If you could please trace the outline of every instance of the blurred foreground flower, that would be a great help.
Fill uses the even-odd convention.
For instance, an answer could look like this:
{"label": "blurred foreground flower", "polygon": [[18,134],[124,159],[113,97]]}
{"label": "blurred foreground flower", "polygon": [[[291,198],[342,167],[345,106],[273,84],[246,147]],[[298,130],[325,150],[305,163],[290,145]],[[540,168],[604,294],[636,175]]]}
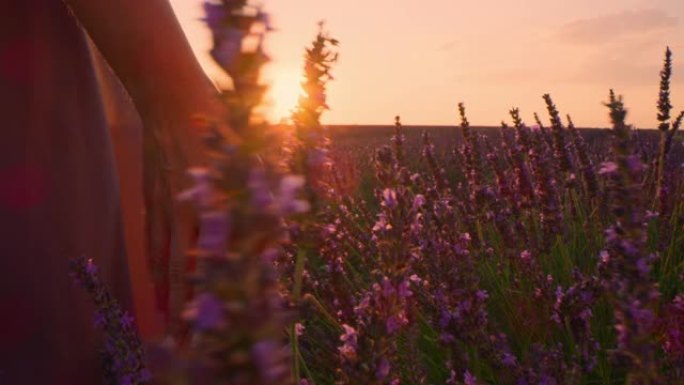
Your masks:
{"label": "blurred foreground flower", "polygon": [[[189,252],[197,258],[196,270],[191,278],[196,290],[195,297],[187,305],[183,315],[190,326],[190,344],[185,354],[198,372],[185,373],[191,382],[245,385],[283,385],[292,383],[290,359],[286,330],[293,318],[289,305],[282,297],[273,262],[281,253],[281,247],[288,239],[284,217],[308,211],[309,203],[299,197],[304,181],[302,176],[281,174],[267,156],[265,133],[267,129],[265,122],[253,112],[266,88],[259,83],[260,69],[267,60],[261,44],[265,35],[271,28],[266,14],[246,1],[224,0],[218,3],[205,3],[206,19],[214,39],[213,57],[232,79],[233,87],[221,89],[223,99],[231,115],[226,123],[246,139],[239,143],[230,143],[220,130],[221,121],[204,120],[207,146],[212,160],[208,167],[189,170],[195,185],[178,197],[195,205],[200,219],[196,249]],[[255,39],[257,45],[249,46]]]}

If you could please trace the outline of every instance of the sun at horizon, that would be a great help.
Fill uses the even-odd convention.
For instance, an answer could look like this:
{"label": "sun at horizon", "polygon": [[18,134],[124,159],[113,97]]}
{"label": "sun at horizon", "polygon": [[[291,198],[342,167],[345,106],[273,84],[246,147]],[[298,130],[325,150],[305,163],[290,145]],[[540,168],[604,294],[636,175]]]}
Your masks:
{"label": "sun at horizon", "polygon": [[300,98],[303,94],[301,86],[302,75],[294,71],[285,71],[272,74],[266,82],[270,85],[265,97],[266,105],[265,112],[268,118],[274,123],[278,123],[289,120]]}

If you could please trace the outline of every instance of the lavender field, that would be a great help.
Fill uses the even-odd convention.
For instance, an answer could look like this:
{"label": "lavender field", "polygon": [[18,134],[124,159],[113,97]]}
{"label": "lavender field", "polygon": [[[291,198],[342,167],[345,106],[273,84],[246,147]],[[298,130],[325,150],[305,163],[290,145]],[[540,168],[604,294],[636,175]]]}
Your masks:
{"label": "lavender field", "polygon": [[[335,373],[343,378],[342,383],[384,383],[383,376],[402,383],[466,383],[528,384],[623,383],[676,383],[681,380],[674,347],[682,342],[679,332],[682,282],[681,257],[680,186],[658,184],[658,131],[630,131],[618,120],[613,130],[580,131],[561,124],[551,103],[551,126],[524,126],[512,110],[512,126],[498,129],[471,129],[464,118],[461,128],[412,129],[410,140],[399,124],[372,155],[363,145],[379,139],[369,134],[358,140],[347,132],[360,128],[331,129],[331,136],[345,162],[358,153],[357,169],[339,173],[358,186],[373,185],[370,197],[358,192],[339,199],[323,230],[323,244],[310,260],[318,269],[307,270],[312,302],[326,309],[328,317],[306,324],[311,337],[301,339],[304,362],[314,368],[329,366],[319,374],[318,383],[336,383]],[[681,149],[672,148],[666,156],[670,169],[681,173]],[[616,116],[623,111],[619,99],[613,99],[610,112]],[[344,330],[341,346],[329,329],[335,326]],[[333,363],[326,358],[336,353],[340,356]]]}
{"label": "lavender field", "polygon": [[[255,75],[266,59],[260,52],[225,51],[226,39],[247,38],[262,14],[241,13],[244,3],[227,1],[205,6],[214,36],[213,56],[235,82],[234,88],[222,90],[222,98],[231,113],[227,122],[206,118],[196,122],[204,134],[210,165],[189,170],[193,185],[178,198],[195,208],[199,218],[198,238],[187,256],[198,264],[188,275],[194,296],[178,309],[172,344],[149,346],[144,359],[129,320],[103,301],[112,383],[296,385],[351,384],[499,384],[503,385],[620,384],[684,384],[684,147],[679,131],[683,114],[673,115],[670,99],[671,55],[668,49],[662,71],[653,130],[636,130],[629,124],[629,102],[611,90],[605,96],[606,129],[578,129],[549,95],[542,95],[547,108],[528,123],[516,108],[501,113],[502,127],[471,127],[465,105],[454,102],[454,127],[403,127],[398,116],[393,127],[323,126],[319,121],[327,107],[325,93],[335,61],[337,41],[321,30],[305,54],[303,95],[292,116],[292,125],[275,130],[253,112],[264,92]],[[103,295],[86,260],[75,268],[96,300]]]}

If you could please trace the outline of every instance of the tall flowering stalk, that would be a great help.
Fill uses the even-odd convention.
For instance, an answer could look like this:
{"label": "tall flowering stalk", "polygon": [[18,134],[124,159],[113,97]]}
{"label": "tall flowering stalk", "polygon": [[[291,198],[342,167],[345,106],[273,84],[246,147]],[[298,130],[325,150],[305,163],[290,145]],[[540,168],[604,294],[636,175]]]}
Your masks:
{"label": "tall flowering stalk", "polygon": [[478,199],[481,194],[481,189],[483,168],[481,152],[476,133],[474,133],[466,116],[465,105],[459,102],[458,108],[461,121],[461,128],[464,140],[462,151],[463,157],[465,161],[465,171],[472,196],[471,199],[473,202]]}
{"label": "tall flowering stalk", "polygon": [[670,114],[672,107],[670,100],[670,84],[672,73],[672,53],[669,47],[666,47],[665,58],[663,68],[660,73],[660,83],[658,103],[657,102],[658,109],[657,120],[659,121],[658,130],[666,132],[670,129],[669,119],[670,121]]}
{"label": "tall flowering stalk", "polygon": [[292,120],[295,130],[294,134],[295,140],[291,150],[290,168],[293,172],[304,175],[307,181],[306,186],[308,198],[315,204],[317,193],[322,187],[322,180],[327,167],[330,163],[328,152],[329,141],[327,137],[325,127],[320,123],[321,115],[329,108],[327,104],[326,89],[327,82],[333,79],[331,72],[332,66],[337,60],[339,54],[330,48],[340,43],[323,30],[322,21],[319,25],[319,31],[310,48],[306,49],[304,69],[304,79],[301,84],[304,95],[300,96],[299,102],[292,115]]}
{"label": "tall flowering stalk", "polygon": [[372,230],[372,237],[376,258],[368,263],[372,269],[368,278],[371,284],[356,296],[352,315],[347,323],[342,324],[343,331],[340,337],[338,384],[399,384],[397,337],[409,330],[415,298],[412,288],[422,281],[413,272],[414,259],[409,247],[416,234],[421,217],[420,210],[426,199],[421,195],[414,195],[409,188],[410,181],[401,176],[406,171],[398,162],[398,155],[402,153],[401,126],[396,118],[395,151],[386,146],[376,158],[377,172],[381,186],[375,192],[381,207]]}
{"label": "tall flowering stalk", "polygon": [[510,156],[511,156],[509,144],[513,141],[505,139],[508,135],[508,127],[502,127],[501,132],[504,151],[502,156],[497,157],[493,151],[487,154],[487,159],[494,172],[497,187],[494,191],[495,198],[492,205],[492,213],[495,225],[504,238],[504,242],[512,246],[519,241],[518,236],[525,233],[521,225],[520,220],[522,219],[518,204],[521,199],[507,171],[510,164]]}
{"label": "tall flowering stalk", "polygon": [[563,187],[558,185],[558,180],[555,172],[554,159],[551,155],[545,132],[537,130],[532,132],[531,139],[531,148],[528,154],[528,158],[532,168],[535,182],[535,196],[537,201],[540,205],[539,216],[543,232],[541,242],[543,246],[547,247],[553,242],[553,237],[561,232],[563,228],[563,215],[561,197],[560,191]]}
{"label": "tall flowering stalk", "polygon": [[[233,79],[233,88],[222,92],[231,113],[238,113],[227,122],[250,141],[230,141],[222,132],[220,124],[203,121],[208,149],[212,160],[208,167],[188,170],[194,181],[194,186],[180,195],[180,199],[193,202],[199,212],[200,220],[197,248],[191,251],[198,259],[196,274],[192,278],[196,288],[196,296],[187,306],[183,316],[191,326],[190,358],[200,370],[190,378],[211,378],[219,382],[250,385],[269,384],[290,384],[292,379],[285,331],[293,316],[283,298],[273,264],[282,252],[281,248],[289,237],[282,218],[308,211],[309,203],[297,197],[304,183],[303,176],[278,174],[276,165],[263,155],[263,142],[255,139],[265,127],[253,113],[265,88],[259,84],[259,70],[266,57],[262,50],[263,36],[270,28],[267,15],[259,9],[249,6],[246,1],[223,1],[219,4],[205,3],[207,22],[212,30],[215,46],[211,53],[217,62]],[[253,39],[256,32],[257,44],[247,48],[248,37]]]}
{"label": "tall flowering stalk", "polygon": [[682,122],[684,118],[684,111],[681,111],[677,116],[673,122],[672,127],[668,133],[665,144],[665,154],[669,154],[672,148],[672,144],[674,136],[678,132],[681,127]]}
{"label": "tall flowering stalk", "polygon": [[[169,175],[168,170],[173,158],[154,148],[159,142],[170,138],[156,138],[157,133],[145,131],[147,137],[145,155],[151,167],[146,167],[144,178],[146,192],[148,253],[156,285],[158,301],[162,310],[168,318],[168,331],[176,337],[183,333],[179,316],[191,290],[185,279],[186,272],[194,267],[194,259],[185,252],[194,237],[196,224],[191,220],[192,212],[187,206],[179,204],[172,198],[188,186],[181,170],[193,166],[184,160],[178,171]],[[222,85],[219,97],[226,105],[231,115],[217,117],[221,122],[221,132],[232,144],[246,138],[255,141],[253,136],[261,135],[264,130],[247,130],[252,109],[259,103],[265,88],[258,83],[259,69],[268,59],[262,48],[263,37],[270,29],[267,15],[257,7],[250,6],[247,1],[226,0],[219,2],[203,2],[206,15],[205,21],[212,34],[213,47],[210,54],[223,70],[232,77],[232,85]],[[205,125],[198,116],[198,128]]]}
{"label": "tall flowering stalk", "polygon": [[551,146],[552,142],[548,131],[546,127],[541,120],[541,119],[537,113],[535,112],[533,115],[536,124],[540,133],[541,138],[546,146]]}
{"label": "tall flowering stalk", "polygon": [[90,296],[96,308],[94,322],[95,326],[103,331],[105,335],[104,348],[102,354],[104,361],[104,374],[106,383],[112,385],[136,385],[148,383],[151,379],[151,374],[146,365],[142,344],[132,316],[121,308],[118,302],[111,294],[106,286],[101,282],[97,272],[97,267],[92,260],[83,256],[70,261],[70,267],[73,280],[83,288]]}
{"label": "tall flowering stalk", "polygon": [[230,112],[227,123],[234,130],[246,137],[251,133],[247,129],[252,128],[253,111],[261,102],[268,87],[260,83],[260,70],[270,59],[263,49],[263,44],[266,34],[272,30],[269,17],[260,7],[252,5],[248,0],[221,0],[217,2],[204,1],[205,21],[212,34],[213,47],[210,52],[213,59],[230,77],[232,81],[232,86],[224,86],[220,88],[222,98]]}
{"label": "tall flowering stalk", "polygon": [[528,155],[533,148],[532,141],[530,135],[529,128],[525,126],[520,116],[518,108],[510,109],[510,114],[513,120],[516,135],[515,138],[516,147],[511,152],[514,160],[516,180],[516,188],[524,199],[518,203],[523,207],[530,207],[536,200],[534,183],[528,161]]}
{"label": "tall flowering stalk", "polygon": [[573,336],[574,345],[572,349],[574,353],[571,359],[575,361],[572,369],[578,372],[590,373],[597,367],[599,344],[596,340],[590,323],[594,317],[594,308],[603,294],[603,289],[600,284],[600,280],[595,276],[586,276],[576,269],[573,273],[574,284],[565,289],[558,285],[556,292],[556,301],[554,305],[552,319],[561,328],[569,329],[568,333]]}
{"label": "tall flowering stalk", "polygon": [[573,178],[575,174],[575,167],[574,160],[569,149],[569,145],[566,141],[566,133],[561,120],[560,115],[550,95],[546,93],[543,97],[546,103],[550,119],[553,136],[554,154],[559,166],[560,173],[566,174],[569,178]]}
{"label": "tall flowering stalk", "polygon": [[[331,72],[332,66],[337,60],[338,54],[332,49],[340,43],[323,30],[323,22],[320,22],[318,32],[310,47],[306,49],[304,57],[303,79],[301,85],[303,93],[300,97],[291,117],[294,128],[294,136],[287,151],[286,169],[290,172],[303,175],[303,187],[307,200],[311,203],[313,215],[317,214],[322,204],[320,197],[334,194],[334,186],[341,186],[340,180],[332,166],[332,162],[329,156],[329,141],[325,127],[321,123],[321,116],[328,109],[326,91],[327,82],[333,79]],[[309,220],[305,219],[297,222],[293,236],[297,248],[292,282],[291,301],[299,306],[302,297],[304,276],[306,274],[307,254],[310,250],[318,248],[320,243],[317,236],[321,229],[318,225]],[[293,351],[293,368],[295,381],[300,382],[300,357],[298,324],[293,323],[290,328],[290,341]]]}
{"label": "tall flowering stalk", "polygon": [[663,179],[665,173],[667,154],[666,150],[668,138],[672,129],[674,135],[674,128],[671,129],[670,118],[670,114],[672,107],[670,99],[670,84],[672,73],[672,53],[668,46],[665,53],[665,58],[663,68],[660,73],[660,81],[659,96],[657,105],[658,109],[657,119],[659,122],[658,128],[660,132],[659,155],[656,161],[656,165],[655,183],[656,193],[659,199],[656,201],[660,207],[666,193]]}
{"label": "tall flowering stalk", "polygon": [[461,153],[464,160],[464,171],[467,183],[466,188],[468,195],[469,204],[463,204],[466,221],[469,222],[469,232],[473,237],[473,243],[477,246],[481,245],[480,232],[476,229],[479,225],[485,207],[484,203],[489,201],[491,189],[485,182],[484,167],[484,160],[482,154],[479,138],[473,131],[467,118],[464,103],[459,103],[458,107],[461,122],[460,125],[464,140],[461,150]]}
{"label": "tall flowering stalk", "polygon": [[591,198],[597,197],[599,193],[599,183],[595,171],[594,161],[590,158],[588,149],[583,137],[575,127],[570,115],[567,115],[567,120],[568,130],[572,136],[573,143],[576,150],[579,170],[582,174],[587,195]]}
{"label": "tall flowering stalk", "polygon": [[[271,30],[268,14],[246,0],[203,1],[205,21],[211,32],[213,47],[210,52],[213,59],[231,78],[231,85],[220,85],[220,97],[230,114],[218,117],[222,121],[220,127],[231,127],[220,131],[232,143],[247,139],[255,144],[264,133],[265,123],[256,124],[253,110],[260,104],[267,87],[259,82],[261,67],[270,60],[263,50],[263,43],[267,32]],[[148,209],[146,220],[149,259],[156,280],[158,303],[169,320],[169,328],[174,335],[179,333],[178,315],[188,295],[189,290],[183,278],[186,271],[194,262],[188,259],[182,249],[186,247],[195,225],[188,220],[189,214],[178,209],[172,198],[179,190],[180,182],[173,180],[182,178],[182,172],[175,173],[173,178],[166,171],[173,162],[172,157],[167,157],[159,148],[159,142],[170,138],[156,138],[159,134],[145,129],[145,202]],[[182,167],[192,166],[183,160]]]}
{"label": "tall flowering stalk", "polygon": [[618,336],[618,351],[629,373],[628,384],[664,384],[656,354],[656,346],[653,342],[657,318],[655,304],[660,294],[651,276],[651,270],[655,257],[646,250],[647,239],[645,210],[641,192],[641,183],[644,166],[632,147],[630,127],[625,123],[626,112],[621,97],[616,97],[611,89],[608,106],[613,127],[614,140],[613,151],[614,161],[603,163],[601,172],[610,178],[609,191],[613,214],[616,218],[615,223],[605,231],[606,248],[601,253],[600,269],[605,278],[606,289],[609,293],[614,310],[615,326]]}
{"label": "tall flowering stalk", "polygon": [[[655,192],[657,197],[655,205],[661,218],[661,223],[667,222],[671,217],[673,209],[673,189],[674,185],[673,180],[673,165],[668,162],[673,139],[680,127],[684,116],[684,110],[672,121],[670,115],[672,108],[670,97],[670,85],[672,73],[672,53],[668,46],[665,53],[665,57],[663,68],[660,73],[660,81],[659,96],[657,105],[658,109],[657,119],[659,123],[658,127],[660,134],[658,157],[654,161],[655,171],[654,180]],[[665,240],[670,235],[662,225],[661,240]]]}
{"label": "tall flowering stalk", "polygon": [[[426,130],[422,135],[423,148],[422,152],[422,156],[426,161],[436,187],[439,192],[444,192],[448,187],[446,178],[444,174],[444,170],[437,162],[434,152],[434,145],[431,143],[429,134]],[[402,158],[397,155],[397,161]]]}

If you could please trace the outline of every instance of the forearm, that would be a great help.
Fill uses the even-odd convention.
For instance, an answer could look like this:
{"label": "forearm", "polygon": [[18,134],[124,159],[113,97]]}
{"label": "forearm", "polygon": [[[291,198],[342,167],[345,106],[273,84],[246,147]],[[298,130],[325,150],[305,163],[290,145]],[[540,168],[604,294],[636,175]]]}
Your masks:
{"label": "forearm", "polygon": [[211,110],[213,88],[196,60],[168,1],[164,0],[129,0],[107,1],[83,0],[64,0],[87,31],[104,57],[125,86],[142,115],[155,113],[160,109],[172,111],[181,114],[189,114]]}

